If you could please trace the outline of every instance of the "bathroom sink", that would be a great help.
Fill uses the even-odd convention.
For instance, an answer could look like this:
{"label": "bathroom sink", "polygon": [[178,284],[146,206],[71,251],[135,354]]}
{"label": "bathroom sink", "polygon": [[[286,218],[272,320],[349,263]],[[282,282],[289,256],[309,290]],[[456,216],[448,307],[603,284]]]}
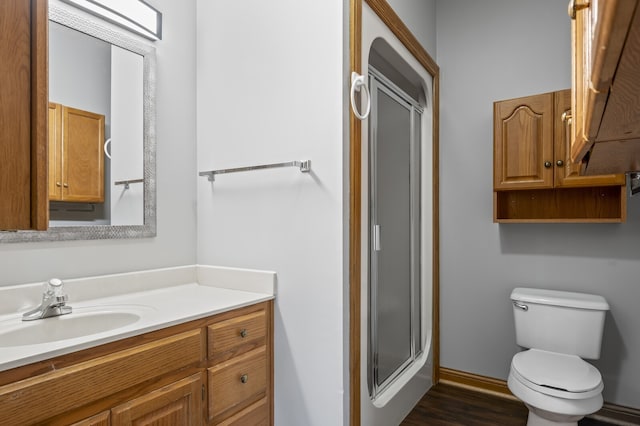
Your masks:
{"label": "bathroom sink", "polygon": [[11,325],[5,323],[0,325],[0,347],[8,347],[41,344],[76,338],[104,332],[123,327],[134,323],[141,319],[141,313],[139,308],[133,309],[112,309],[100,310],[79,308],[70,314],[33,321],[24,322],[19,319],[13,320]]}

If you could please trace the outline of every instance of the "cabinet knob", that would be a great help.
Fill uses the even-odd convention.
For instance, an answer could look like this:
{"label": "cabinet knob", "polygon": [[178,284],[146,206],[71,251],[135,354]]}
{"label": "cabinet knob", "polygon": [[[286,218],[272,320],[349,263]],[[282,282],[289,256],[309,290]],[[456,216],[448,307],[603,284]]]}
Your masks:
{"label": "cabinet knob", "polygon": [[544,167],[546,168],[550,168],[552,165],[553,164],[549,161],[545,161],[544,163]]}
{"label": "cabinet knob", "polygon": [[242,376],[241,374],[240,380],[243,384],[248,382],[248,374],[243,374]]}
{"label": "cabinet knob", "polygon": [[63,185],[66,189],[67,188],[69,187],[68,183],[64,183]]}
{"label": "cabinet knob", "polygon": [[565,163],[561,160],[558,160],[557,159],[556,164],[558,167],[562,167],[564,164]]}
{"label": "cabinet knob", "polygon": [[590,6],[590,2],[588,1],[582,4],[576,4],[577,0],[570,0],[568,7],[568,13],[569,17],[573,20],[577,19],[576,18],[577,11],[587,8]]}
{"label": "cabinet knob", "polygon": [[56,186],[59,187],[63,186],[62,185],[61,182],[56,182]]}
{"label": "cabinet knob", "polygon": [[248,334],[247,330],[246,329],[242,329],[239,334],[240,334],[241,338],[245,338]]}

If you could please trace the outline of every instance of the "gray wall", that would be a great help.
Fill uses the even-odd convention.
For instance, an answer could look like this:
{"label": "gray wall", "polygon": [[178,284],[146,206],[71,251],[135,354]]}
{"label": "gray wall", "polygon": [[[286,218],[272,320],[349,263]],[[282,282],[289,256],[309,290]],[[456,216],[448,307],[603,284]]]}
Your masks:
{"label": "gray wall", "polygon": [[413,34],[420,42],[427,52],[435,59],[437,46],[434,31],[436,27],[436,0],[386,0]]}
{"label": "gray wall", "polygon": [[110,44],[57,23],[51,22],[49,28],[49,101],[105,115],[105,124],[109,126],[109,121],[111,102],[111,49]]}
{"label": "gray wall", "polygon": [[195,201],[196,197],[195,128],[195,2],[177,2],[169,0],[152,0],[149,4],[163,12],[163,40],[155,43],[157,50],[157,180],[158,236],[153,238],[126,240],[79,241],[18,244],[0,244],[0,286],[41,281],[54,276],[62,279],[195,263],[196,237],[196,220]]}
{"label": "gray wall", "polygon": [[440,132],[441,164],[441,366],[502,379],[507,377],[512,355],[517,351],[509,294],[516,285],[599,293],[609,301],[612,309],[607,318],[601,359],[595,363],[603,375],[605,383],[604,397],[607,402],[640,408],[640,310],[637,305],[640,300],[640,253],[637,249],[637,236],[640,231],[640,199],[629,199],[628,219],[626,224],[492,224],[492,101],[570,87],[570,23],[566,13],[566,2],[557,0],[488,0],[481,2],[470,0],[437,1],[437,61],[441,67]]}

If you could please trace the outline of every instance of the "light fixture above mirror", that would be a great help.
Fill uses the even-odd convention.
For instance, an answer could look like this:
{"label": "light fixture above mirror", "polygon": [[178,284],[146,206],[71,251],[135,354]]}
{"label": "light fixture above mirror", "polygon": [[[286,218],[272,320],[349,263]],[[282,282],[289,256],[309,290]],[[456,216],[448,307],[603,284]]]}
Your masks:
{"label": "light fixture above mirror", "polygon": [[151,6],[142,0],[61,0],[63,1],[136,33],[154,41],[162,39],[162,14]]}

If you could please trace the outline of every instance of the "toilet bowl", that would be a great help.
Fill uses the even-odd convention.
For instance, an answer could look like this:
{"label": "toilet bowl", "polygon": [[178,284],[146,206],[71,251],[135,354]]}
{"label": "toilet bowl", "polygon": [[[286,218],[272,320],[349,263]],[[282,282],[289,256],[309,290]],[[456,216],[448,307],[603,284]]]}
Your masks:
{"label": "toilet bowl", "polygon": [[512,393],[527,405],[530,411],[528,426],[555,425],[576,425],[578,420],[599,410],[603,403],[602,395],[603,385],[600,373],[594,367],[578,357],[531,349],[515,355],[512,361],[511,368],[508,379],[508,386]]}
{"label": "toilet bowl", "polygon": [[603,404],[602,392],[604,387],[600,372],[582,358],[595,359],[599,358],[604,319],[604,312],[610,308],[605,300],[599,296],[548,290],[517,288],[512,293],[517,341],[520,346],[528,349],[517,353],[513,356],[507,384],[512,393],[529,408],[528,426],[576,426],[580,419],[599,410]]}

